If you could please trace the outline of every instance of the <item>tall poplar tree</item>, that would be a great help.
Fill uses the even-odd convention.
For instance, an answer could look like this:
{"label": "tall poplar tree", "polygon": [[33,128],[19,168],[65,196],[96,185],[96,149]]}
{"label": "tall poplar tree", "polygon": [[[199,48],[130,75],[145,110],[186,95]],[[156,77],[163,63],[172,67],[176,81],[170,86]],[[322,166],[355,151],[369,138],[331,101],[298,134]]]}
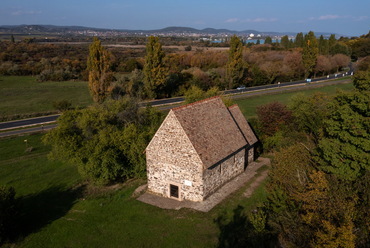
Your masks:
{"label": "tall poplar tree", "polygon": [[324,39],[323,35],[321,35],[319,39],[318,45],[319,49],[319,53],[323,55],[327,55],[329,52],[329,47],[328,40]]}
{"label": "tall poplar tree", "polygon": [[111,62],[111,57],[108,51],[101,46],[101,42],[98,38],[94,37],[93,41],[89,48],[89,55],[87,63],[88,73],[89,71],[89,89],[94,101],[95,102],[102,103],[106,98],[108,94],[108,89],[110,85],[112,78],[112,74],[110,70]]}
{"label": "tall poplar tree", "polygon": [[333,48],[337,41],[335,35],[336,34],[331,34],[328,41],[329,51],[330,54],[333,55]]}
{"label": "tall poplar tree", "polygon": [[302,47],[303,49],[304,45],[304,37],[302,32],[301,32],[297,34],[295,39],[295,43],[296,47]]}
{"label": "tall poplar tree", "polygon": [[288,49],[290,47],[290,43],[288,35],[286,35],[282,37],[281,40],[281,46],[286,49]]}
{"label": "tall poplar tree", "polygon": [[168,70],[165,66],[164,61],[165,54],[159,41],[158,37],[151,36],[148,40],[146,47],[146,53],[144,69],[144,84],[146,95],[150,98],[156,98],[159,90],[165,85],[167,78],[168,74]]}
{"label": "tall poplar tree", "polygon": [[314,32],[310,31],[305,37],[305,46],[303,47],[302,56],[302,60],[305,70],[306,77],[310,76],[312,73],[316,65],[318,53],[318,43],[316,38]]}
{"label": "tall poplar tree", "polygon": [[228,61],[227,66],[227,77],[230,89],[238,85],[242,84],[243,81],[245,77],[246,71],[245,64],[243,60],[243,44],[239,38],[235,35],[231,38],[230,43],[230,45]]}

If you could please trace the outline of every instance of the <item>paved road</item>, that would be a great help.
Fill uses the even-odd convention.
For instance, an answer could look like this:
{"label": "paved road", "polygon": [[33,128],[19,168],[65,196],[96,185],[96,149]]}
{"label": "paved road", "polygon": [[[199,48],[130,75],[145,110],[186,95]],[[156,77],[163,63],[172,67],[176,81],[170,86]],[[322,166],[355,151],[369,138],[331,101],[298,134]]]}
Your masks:
{"label": "paved road", "polygon": [[32,133],[46,131],[54,128],[58,125],[55,124],[51,124],[53,125],[49,125],[41,127],[42,126],[30,128],[24,129],[20,129],[12,131],[2,132],[0,132],[0,137],[4,137],[16,135],[28,133]]}
{"label": "paved road", "polygon": [[35,125],[51,123],[56,121],[56,119],[61,115],[51,115],[49,116],[45,116],[27,119],[13,121],[5,122],[0,123],[0,130],[14,129],[15,128],[30,126]]}
{"label": "paved road", "polygon": [[[227,90],[223,92],[227,95],[232,95],[232,98],[241,98],[247,96],[263,94],[262,90],[269,90],[264,93],[269,93],[285,91],[291,89],[296,89],[300,87],[306,87],[312,85],[333,84],[337,84],[339,81],[330,81],[330,79],[340,78],[346,75],[342,73],[340,74],[334,74],[327,77],[312,79],[310,84],[306,82],[308,81],[303,80],[278,84],[266,85],[254,87],[250,87],[240,90],[235,89],[233,90]],[[37,117],[28,119],[5,122],[0,123],[0,131],[9,130],[17,128],[33,126],[42,124],[46,124],[55,122],[60,115],[50,115],[52,116]],[[145,102],[141,103],[141,106],[151,105],[152,106],[162,106],[172,104],[178,104],[184,101],[184,97],[174,97],[176,98],[163,99]],[[166,109],[171,108],[171,106],[168,106],[161,109]],[[295,86],[293,87],[287,87],[289,86]]]}

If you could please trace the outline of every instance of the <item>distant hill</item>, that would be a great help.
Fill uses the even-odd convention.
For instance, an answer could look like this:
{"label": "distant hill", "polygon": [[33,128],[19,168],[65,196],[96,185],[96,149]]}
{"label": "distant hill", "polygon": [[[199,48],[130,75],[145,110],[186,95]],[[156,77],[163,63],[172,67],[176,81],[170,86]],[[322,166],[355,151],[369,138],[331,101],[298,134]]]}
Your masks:
{"label": "distant hill", "polygon": [[[293,32],[262,32],[255,30],[251,30],[237,31],[225,29],[216,29],[212,28],[198,29],[187,27],[167,27],[162,29],[152,30],[138,30],[116,29],[109,29],[88,27],[78,26],[66,26],[44,25],[2,25],[0,28],[0,33],[13,34],[47,34],[70,35],[94,35],[94,32],[99,32],[99,35],[104,35],[105,32],[107,36],[108,35],[121,35],[136,34],[134,35],[143,34],[148,35],[152,34],[154,35],[158,34],[167,35],[182,34],[184,35],[188,34],[209,35],[226,35],[224,34],[248,35],[252,33],[256,35],[259,34],[263,36],[281,36],[285,35],[294,36],[297,34]],[[314,33],[317,35],[330,36],[331,33]]]}

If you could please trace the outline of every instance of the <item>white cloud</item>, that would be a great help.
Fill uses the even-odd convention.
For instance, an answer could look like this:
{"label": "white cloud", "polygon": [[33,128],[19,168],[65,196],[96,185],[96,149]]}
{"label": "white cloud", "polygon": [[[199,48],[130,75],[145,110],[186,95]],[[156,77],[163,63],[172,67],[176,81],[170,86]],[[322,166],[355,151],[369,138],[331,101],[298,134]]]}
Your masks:
{"label": "white cloud", "polygon": [[252,19],[247,19],[243,22],[257,23],[266,22],[275,22],[279,19],[275,18],[256,18]]}
{"label": "white cloud", "polygon": [[324,15],[317,17],[312,17],[308,18],[308,20],[313,21],[324,21],[331,20],[344,19],[356,21],[363,21],[369,19],[369,16],[356,16],[344,15],[346,16],[335,15],[327,14],[329,15]]}
{"label": "white cloud", "polygon": [[231,18],[225,21],[227,23],[234,23],[240,21],[236,18]]}
{"label": "white cloud", "polygon": [[316,19],[319,20],[327,20],[340,19],[344,17],[337,15],[323,15],[325,16],[321,16]]}
{"label": "white cloud", "polygon": [[10,14],[14,16],[29,15],[37,15],[43,13],[40,11],[35,11],[33,10],[27,11],[17,10],[19,11],[15,11]]}
{"label": "white cloud", "polygon": [[270,22],[274,22],[278,20],[277,18],[259,18],[249,19],[241,20],[237,18],[231,18],[227,20],[224,22],[229,23],[234,23],[238,22],[243,23],[253,23]]}

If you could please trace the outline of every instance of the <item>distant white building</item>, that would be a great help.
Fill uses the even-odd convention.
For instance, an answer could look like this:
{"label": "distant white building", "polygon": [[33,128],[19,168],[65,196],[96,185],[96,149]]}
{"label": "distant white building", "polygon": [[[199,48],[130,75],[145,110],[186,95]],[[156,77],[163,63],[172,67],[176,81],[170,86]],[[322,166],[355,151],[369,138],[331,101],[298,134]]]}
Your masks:
{"label": "distant white building", "polygon": [[252,32],[249,36],[252,38],[255,36]]}

